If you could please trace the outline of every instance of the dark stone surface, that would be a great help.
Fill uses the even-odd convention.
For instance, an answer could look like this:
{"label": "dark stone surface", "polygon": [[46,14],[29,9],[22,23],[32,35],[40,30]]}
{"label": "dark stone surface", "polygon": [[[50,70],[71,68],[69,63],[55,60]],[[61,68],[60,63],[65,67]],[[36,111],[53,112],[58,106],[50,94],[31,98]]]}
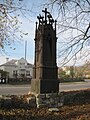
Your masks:
{"label": "dark stone surface", "polygon": [[42,93],[40,94],[45,93],[53,93],[51,92],[55,93],[58,93],[59,89],[58,82],[56,79],[48,79],[40,80],[42,79],[36,80],[38,79],[33,79],[32,83],[33,81],[32,86],[32,91],[35,93],[39,94]]}
{"label": "dark stone surface", "polygon": [[[35,42],[35,58],[33,72],[33,78],[31,82],[31,91],[38,94],[43,93],[49,93],[54,92],[54,93],[59,91],[59,85],[57,72],[58,68],[57,70],[56,55],[56,43],[57,39],[56,35],[56,20],[55,23],[51,15],[47,10],[46,8],[45,11],[43,11],[45,14],[45,18],[40,15],[38,17],[39,21],[39,25],[37,27],[37,22],[36,25]],[[55,27],[52,26],[54,26],[55,24]]]}

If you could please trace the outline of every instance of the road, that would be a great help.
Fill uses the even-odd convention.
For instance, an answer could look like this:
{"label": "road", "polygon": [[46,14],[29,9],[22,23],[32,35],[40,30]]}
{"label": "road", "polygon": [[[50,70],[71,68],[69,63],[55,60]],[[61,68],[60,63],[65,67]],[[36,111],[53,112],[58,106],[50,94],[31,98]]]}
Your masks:
{"label": "road", "polygon": [[[30,85],[8,85],[2,84],[4,85],[0,85],[0,95],[21,95],[26,94],[30,91],[31,87]],[[76,90],[80,90],[90,88],[90,80],[86,80],[85,82],[81,82],[69,83],[63,83],[59,84],[59,91],[65,91]]]}
{"label": "road", "polygon": [[81,82],[67,83],[63,83],[59,84],[59,91],[64,91],[77,90],[81,90],[90,88],[90,80],[86,80],[85,82]]}

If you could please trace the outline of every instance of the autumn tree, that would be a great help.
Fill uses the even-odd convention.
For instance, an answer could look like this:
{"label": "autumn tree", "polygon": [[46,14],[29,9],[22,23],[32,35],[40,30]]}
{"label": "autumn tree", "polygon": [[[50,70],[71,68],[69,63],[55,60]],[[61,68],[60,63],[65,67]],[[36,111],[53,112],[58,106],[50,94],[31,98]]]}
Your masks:
{"label": "autumn tree", "polygon": [[70,66],[70,77],[73,79],[75,75],[75,73],[74,66]]}
{"label": "autumn tree", "polygon": [[24,32],[26,31],[21,30],[20,27],[20,25],[23,23],[18,19],[22,16],[26,17],[26,13],[27,15],[29,11],[29,13],[32,12],[28,9],[26,9],[26,7],[22,0],[1,0],[0,3],[0,47],[3,51],[4,50],[4,46],[11,46],[11,45],[13,42],[22,40],[23,36],[28,34]]}
{"label": "autumn tree", "polygon": [[[90,55],[90,1],[88,0],[50,0],[47,4],[48,7],[51,7],[52,10],[55,15],[57,20],[58,30],[58,56],[60,59],[60,63],[64,63],[64,64],[68,62],[73,59],[75,60],[75,61],[79,59],[77,58],[85,59],[89,57]],[[57,17],[56,15],[57,12]]]}
{"label": "autumn tree", "polygon": [[65,78],[66,76],[66,72],[62,69],[61,68],[58,72],[58,77],[61,78]]}
{"label": "autumn tree", "polygon": [[3,78],[7,78],[9,75],[9,73],[5,71],[1,70],[0,71],[0,79]]}

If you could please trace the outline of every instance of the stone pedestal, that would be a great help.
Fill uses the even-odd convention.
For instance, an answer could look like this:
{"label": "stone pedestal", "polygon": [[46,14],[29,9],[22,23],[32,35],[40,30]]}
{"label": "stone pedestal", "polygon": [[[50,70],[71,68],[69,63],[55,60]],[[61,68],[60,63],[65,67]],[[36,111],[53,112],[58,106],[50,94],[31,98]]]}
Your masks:
{"label": "stone pedestal", "polygon": [[54,92],[52,93],[58,93],[59,89],[58,83],[59,85],[58,80],[54,79],[46,79],[42,80],[44,79],[40,79],[36,80],[38,79],[33,79],[31,82],[32,87],[31,91],[37,94],[41,94],[50,93]]}
{"label": "stone pedestal", "polygon": [[59,101],[59,97],[57,93],[51,93],[47,94],[37,94],[36,96],[36,100],[37,108],[42,107],[55,108],[59,107],[58,106]]}

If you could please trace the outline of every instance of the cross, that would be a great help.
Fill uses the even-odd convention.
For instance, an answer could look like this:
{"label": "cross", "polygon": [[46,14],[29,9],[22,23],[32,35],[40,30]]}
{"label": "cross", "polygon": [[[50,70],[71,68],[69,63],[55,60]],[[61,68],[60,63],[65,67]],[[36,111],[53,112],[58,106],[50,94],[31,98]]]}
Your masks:
{"label": "cross", "polygon": [[47,8],[44,8],[46,9],[41,11],[45,13],[45,24],[47,24],[47,13],[49,13],[47,10]]}

